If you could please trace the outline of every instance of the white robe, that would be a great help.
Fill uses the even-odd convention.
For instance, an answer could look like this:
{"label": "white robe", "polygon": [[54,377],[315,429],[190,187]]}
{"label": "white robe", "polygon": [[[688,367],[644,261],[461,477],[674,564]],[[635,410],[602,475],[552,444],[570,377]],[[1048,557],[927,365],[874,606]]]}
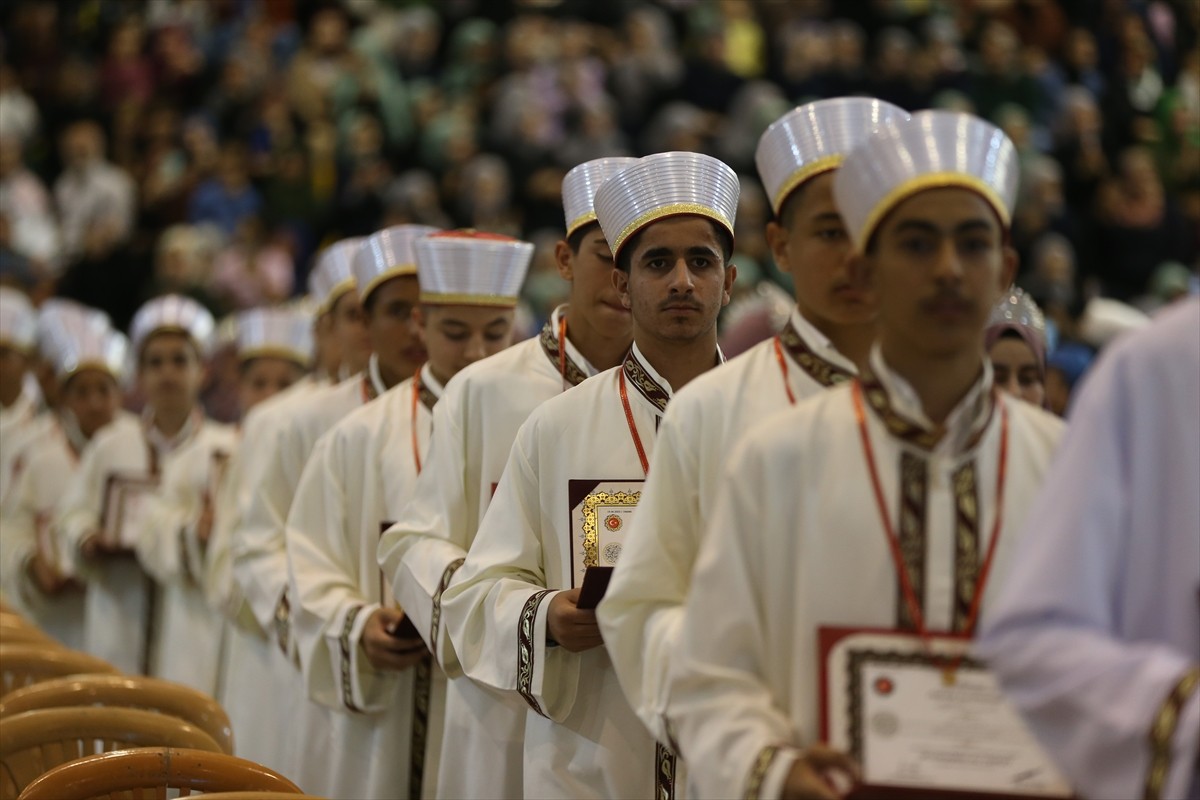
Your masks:
{"label": "white robe", "polygon": [[626,485],[626,494],[639,490],[646,475],[628,425],[619,385],[625,374],[628,402],[645,454],[653,454],[657,424],[670,396],[670,387],[634,346],[625,363],[538,407],[521,427],[498,488],[464,564],[442,596],[443,623],[467,676],[493,689],[524,698],[527,704],[524,756],[524,797],[649,797],[657,794],[662,753],[625,698],[603,646],[578,654],[547,644],[547,612],[556,593],[581,586],[588,561],[598,562],[605,545],[598,539],[589,545],[573,509],[610,483]]}
{"label": "white robe", "polygon": [[9,407],[0,407],[0,503],[3,503],[13,483],[15,470],[19,470],[23,454],[28,444],[39,441],[52,430],[54,423],[53,416],[42,412],[40,398],[27,381],[21,392]]}
{"label": "white robe", "polygon": [[110,475],[151,477],[151,447],[155,453],[160,473],[193,448],[209,451],[213,440],[226,441],[228,427],[205,419],[196,412],[176,437],[168,441],[145,426],[110,426],[98,432],[84,450],[79,469],[67,485],[57,509],[54,530],[59,539],[60,554],[68,571],[86,582],[84,650],[129,673],[159,674],[162,652],[157,634],[163,630],[163,606],[153,583],[133,556],[103,556],[88,562],[80,556],[80,546],[100,527],[105,487]]}
{"label": "white robe", "polygon": [[779,340],[779,351],[786,360],[786,374],[780,366],[774,337],[687,384],[673,399],[662,420],[644,496],[632,521],[627,543],[598,614],[606,646],[623,689],[640,718],[660,741],[670,741],[663,716],[668,705],[670,669],[679,646],[678,631],[705,522],[711,515],[729,453],[750,426],[792,406],[791,398],[801,401],[855,375],[855,364],[836,351],[827,338],[795,311]]}
{"label": "white robe", "polygon": [[302,471],[318,439],[339,421],[384,388],[366,374],[359,374],[331,387],[297,397],[295,401],[279,405],[270,419],[276,421],[260,446],[262,453],[249,460],[245,477],[251,491],[234,535],[233,560],[234,577],[261,627],[273,631],[281,647],[270,655],[270,676],[287,692],[289,707],[284,721],[281,771],[309,793],[328,795],[334,765],[343,757],[330,731],[331,710],[308,701],[298,667],[295,641],[289,632],[292,600],[287,596],[288,573],[285,530],[287,517]]}
{"label": "white robe", "polygon": [[[331,721],[331,734],[342,755],[329,769],[328,792],[336,798],[431,797],[441,738],[440,709],[430,707],[433,673],[430,662],[400,672],[375,670],[359,643],[367,620],[382,604],[395,605],[384,586],[376,555],[386,508],[383,475],[393,489],[411,497],[417,476],[413,432],[421,459],[426,455],[432,423],[432,406],[443,391],[427,365],[421,372],[419,400],[413,407],[414,380],[410,378],[345,417],[318,441],[303,472],[289,514],[286,536],[293,606],[292,633],[297,644],[309,698],[336,711]],[[394,495],[387,499],[401,504],[405,498]]]}
{"label": "white robe", "polygon": [[489,690],[465,678],[445,631],[435,620],[441,616],[440,597],[445,585],[466,556],[507,461],[518,429],[535,407],[596,372],[568,340],[566,381],[560,371],[556,330],[565,307],[558,308],[540,335],[463,369],[450,381],[434,412],[434,431],[428,459],[418,480],[414,499],[403,507],[390,502],[391,496],[407,497],[406,490],[389,488],[389,517],[398,521],[380,540],[379,564],[390,578],[399,604],[414,622],[447,677],[443,745],[436,785],[436,796],[460,798],[521,798],[525,704],[519,699]]}
{"label": "white robe", "polygon": [[[0,574],[0,583],[7,587],[9,600],[43,630],[71,649],[83,649],[84,595],[82,585],[68,585],[58,595],[46,596],[29,573],[30,563],[39,550],[38,537],[50,533],[50,524],[64,484],[78,471],[80,455],[76,448],[81,448],[87,443],[73,444],[61,422],[56,421],[48,436],[25,453],[5,502],[0,508],[0,546],[5,550],[0,562],[6,568]],[[117,415],[112,424],[136,428],[138,424],[136,416],[122,412]],[[66,566],[56,550],[52,560],[58,570],[64,573]],[[45,546],[56,548],[56,542],[49,536]]]}
{"label": "white robe", "polygon": [[1194,298],[1163,312],[1153,325],[1111,346],[1090,374],[1074,407],[1060,453],[1029,516],[1027,530],[998,603],[986,613],[978,649],[990,661],[1002,684],[1041,741],[1084,797],[1107,798],[1200,796],[1200,772],[1196,760],[1200,738],[1200,398],[1200,301]]}
{"label": "white robe", "polygon": [[216,489],[221,468],[217,463],[230,457],[237,439],[236,430],[231,426],[214,427],[204,446],[190,447],[164,467],[159,491],[147,509],[136,550],[141,566],[159,585],[161,601],[160,654],[154,676],[190,686],[214,698],[217,693],[223,634],[222,617],[208,606],[201,583],[205,573],[206,545],[198,539],[197,525],[206,493]]}
{"label": "white robe", "polygon": [[[684,614],[667,716],[689,768],[689,784],[700,797],[776,797],[798,750],[820,739],[817,638],[819,626],[896,628],[904,616],[896,572],[864,458],[850,385],[830,389],[752,428],[734,450],[704,536]],[[931,447],[891,433],[880,412],[864,399],[864,410],[885,503],[911,562],[929,631],[959,630],[967,617],[964,599],[972,594],[980,555],[986,552],[997,509],[995,494],[1001,434],[1001,404],[1008,409],[1009,433],[1003,524],[983,605],[991,606],[1008,567],[1031,499],[1040,484],[1062,429],[1061,421],[1028,404],[1000,395],[994,406],[987,401],[992,387],[991,365],[984,363],[983,376],[947,419],[945,435]],[[892,422],[920,431],[932,429],[911,387],[885,367],[876,350],[871,365],[883,389],[865,392],[891,410]],[[974,468],[975,536],[958,536],[958,506],[971,500],[970,481],[954,482]],[[907,465],[906,497],[918,498],[898,525],[902,465]],[[955,586],[956,563],[962,566],[963,584]],[[961,558],[956,543],[974,541]]]}

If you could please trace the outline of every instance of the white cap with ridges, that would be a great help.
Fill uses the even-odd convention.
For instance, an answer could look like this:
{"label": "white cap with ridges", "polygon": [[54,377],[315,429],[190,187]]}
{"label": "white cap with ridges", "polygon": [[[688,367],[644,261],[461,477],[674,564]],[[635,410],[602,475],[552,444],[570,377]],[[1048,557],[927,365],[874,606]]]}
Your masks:
{"label": "white cap with ridges", "polygon": [[37,331],[37,315],[28,298],[20,291],[7,287],[0,287],[0,343],[14,349],[27,352],[32,350],[36,341]]}
{"label": "white cap with ridges", "polygon": [[1019,167],[1016,149],[1011,141],[999,128],[973,115],[946,111],[923,111],[915,114],[907,121],[890,120],[870,136],[846,158],[834,179],[834,196],[857,250],[863,250],[884,217],[900,203],[917,192],[933,188],[962,187],[976,192],[993,208],[1005,230],[1009,225],[1018,187]]}
{"label": "white cap with ridges", "polygon": [[663,218],[681,215],[698,215],[711,219],[733,236],[740,186],[736,173],[722,161],[706,155],[692,152],[674,151],[646,156],[607,180],[596,193],[595,208],[598,220],[615,257],[630,238],[646,226]]}
{"label": "white cap with ridges", "polygon": [[415,243],[421,302],[436,305],[473,305],[507,307],[515,306],[534,251],[534,244],[496,234],[467,230],[457,230],[437,233],[420,239]]}
{"label": "white cap with ridges", "polygon": [[130,331],[131,346],[135,354],[139,354],[147,339],[153,334],[161,332],[173,332],[188,335],[197,346],[202,355],[207,355],[213,342],[215,322],[209,311],[192,299],[182,295],[170,294],[152,299],[140,308],[131,322]]}
{"label": "white cap with ridges", "polygon": [[423,225],[403,224],[383,229],[362,240],[353,258],[353,270],[360,299],[365,302],[372,291],[385,281],[400,276],[414,276],[418,273],[413,246],[417,239],[438,232],[437,228]]}
{"label": "white cap with ridges", "polygon": [[252,309],[240,312],[237,316],[237,329],[236,338],[238,360],[244,362],[257,357],[278,357],[306,366],[310,363],[313,353],[312,317],[294,309],[275,307]]}
{"label": "white cap with ridges", "polygon": [[840,166],[846,155],[889,119],[907,120],[908,113],[895,105],[873,98],[844,97],[816,101],[793,109],[770,125],[760,138],[755,155],[757,169],[776,216],[790,194],[806,181]]}
{"label": "white cap with ridges", "polygon": [[317,307],[317,315],[328,312],[342,295],[356,286],[352,266],[353,258],[364,237],[351,237],[334,243],[320,252],[308,279],[309,294],[313,297]]}
{"label": "white cap with ridges", "polygon": [[92,369],[109,373],[119,384],[123,381],[128,363],[128,341],[124,335],[110,327],[101,312],[81,306],[59,307],[56,312],[43,318],[39,332],[39,349],[53,367],[57,378],[61,383],[82,370]]}
{"label": "white cap with ridges", "polygon": [[594,207],[594,198],[600,186],[610,177],[636,163],[637,159],[628,157],[610,157],[591,160],[575,166],[565,176],[562,183],[562,194],[566,227],[566,234],[568,238],[580,228],[597,219]]}

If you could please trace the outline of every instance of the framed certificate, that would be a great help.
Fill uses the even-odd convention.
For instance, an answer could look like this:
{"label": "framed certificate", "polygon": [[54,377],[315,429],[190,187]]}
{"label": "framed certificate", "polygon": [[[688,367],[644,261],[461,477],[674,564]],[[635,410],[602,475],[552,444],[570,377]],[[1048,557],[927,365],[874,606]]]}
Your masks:
{"label": "framed certificate", "polygon": [[[982,664],[967,657],[971,640],[949,636],[933,636],[929,652],[916,634],[844,628],[821,628],[818,635],[821,660],[821,721],[823,738],[832,746],[851,754],[862,766],[864,784],[854,797],[891,798],[927,798],[948,797],[977,799],[1071,797],[1071,789],[1003,695],[993,675]],[[952,671],[947,668],[957,657],[962,659]]]}
{"label": "framed certificate", "polygon": [[614,567],[618,561],[635,507],[639,501],[644,480],[573,480],[569,481],[568,497],[571,505],[572,561],[572,588],[581,586],[586,568],[596,566]]}
{"label": "framed certificate", "polygon": [[142,473],[132,475],[115,473],[109,475],[105,484],[101,517],[101,538],[105,547],[111,550],[133,550],[137,543],[139,532],[151,499],[159,488],[159,479]]}

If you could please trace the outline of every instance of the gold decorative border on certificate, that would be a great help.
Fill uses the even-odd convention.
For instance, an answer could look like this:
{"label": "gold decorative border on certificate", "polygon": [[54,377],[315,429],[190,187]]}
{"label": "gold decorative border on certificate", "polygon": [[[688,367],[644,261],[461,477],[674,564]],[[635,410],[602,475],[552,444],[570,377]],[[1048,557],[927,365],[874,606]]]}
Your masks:
{"label": "gold decorative border on certificate", "polygon": [[1143,796],[1144,800],[1157,800],[1161,797],[1163,788],[1171,766],[1173,741],[1182,708],[1200,685],[1200,667],[1192,667],[1176,684],[1157,712],[1148,738],[1151,750],[1150,765],[1147,774]]}
{"label": "gold decorative border on certificate", "polygon": [[629,492],[619,491],[617,492],[597,492],[590,494],[584,499],[582,507],[583,512],[584,554],[584,567],[598,566],[598,534],[599,522],[598,508],[602,506],[637,506],[642,491]]}

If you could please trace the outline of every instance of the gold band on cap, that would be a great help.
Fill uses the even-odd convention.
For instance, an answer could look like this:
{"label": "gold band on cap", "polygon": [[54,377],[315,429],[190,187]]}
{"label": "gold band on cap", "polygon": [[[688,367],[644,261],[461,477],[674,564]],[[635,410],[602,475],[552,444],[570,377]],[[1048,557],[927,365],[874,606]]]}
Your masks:
{"label": "gold band on cap", "polygon": [[303,367],[307,367],[310,360],[308,355],[297,350],[284,347],[267,345],[267,346],[249,348],[244,350],[239,350],[237,355],[239,363],[244,363],[253,359],[270,357],[282,359],[296,363]]}
{"label": "gold band on cap", "polygon": [[939,172],[921,174],[904,181],[893,188],[876,203],[867,218],[858,239],[861,249],[865,250],[866,246],[882,219],[902,201],[921,191],[937,188],[964,188],[980,194],[997,214],[1004,229],[1010,228],[1010,218],[1007,208],[995,190],[983,180],[975,176],[959,172]]}
{"label": "gold band on cap", "polygon": [[429,292],[421,291],[420,296],[420,303],[432,305],[464,305],[494,307],[516,307],[518,297],[496,294],[446,293],[438,292]]}
{"label": "gold band on cap", "polygon": [[76,364],[69,369],[62,372],[57,379],[60,384],[62,384],[79,373],[90,370],[104,372],[119,383],[121,378],[117,371],[110,365],[101,360],[87,359]]}
{"label": "gold band on cap", "polygon": [[820,158],[808,163],[794,171],[777,190],[775,196],[772,200],[773,210],[777,217],[789,195],[803,183],[816,177],[820,174],[839,168],[845,158],[844,154],[835,154]]}
{"label": "gold band on cap", "polygon": [[576,218],[567,226],[566,233],[567,239],[580,228],[588,224],[597,220],[597,216],[594,211],[590,211]]}
{"label": "gold band on cap", "polygon": [[705,217],[722,225],[729,233],[732,238],[734,234],[732,224],[718,211],[710,207],[695,203],[673,203],[654,208],[644,213],[625,226],[625,227],[611,244],[614,258],[630,237],[642,228],[651,223],[667,217],[685,215],[696,215]]}
{"label": "gold band on cap", "polygon": [[383,272],[375,276],[367,283],[365,287],[360,287],[359,296],[364,301],[377,288],[383,283],[393,278],[411,276],[415,277],[417,273],[416,263],[393,265]]}
{"label": "gold band on cap", "polygon": [[329,292],[325,300],[318,305],[317,310],[313,317],[319,317],[326,313],[330,312],[338,300],[346,293],[353,290],[356,285],[356,280],[352,277],[343,280],[336,284]]}

